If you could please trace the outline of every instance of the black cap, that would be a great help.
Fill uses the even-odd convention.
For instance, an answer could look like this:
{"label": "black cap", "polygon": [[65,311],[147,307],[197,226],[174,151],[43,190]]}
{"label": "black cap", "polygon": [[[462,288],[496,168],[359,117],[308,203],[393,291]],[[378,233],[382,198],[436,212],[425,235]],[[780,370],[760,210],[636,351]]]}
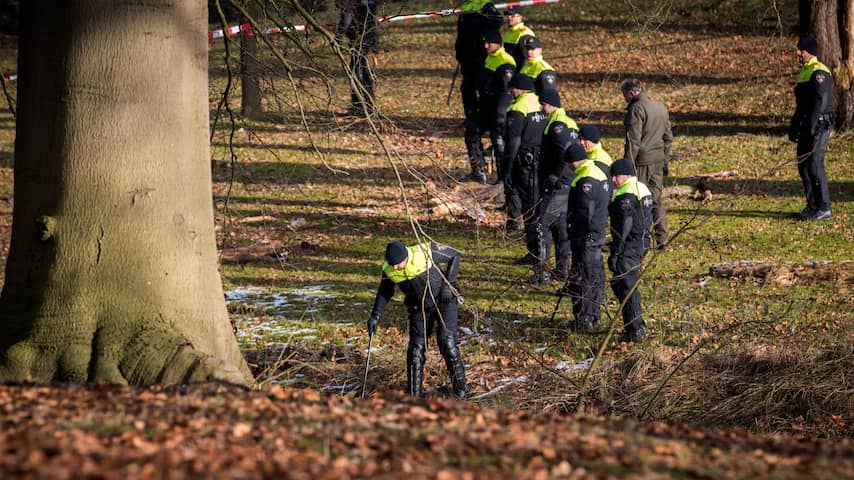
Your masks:
{"label": "black cap", "polygon": [[544,103],[551,105],[555,107],[561,107],[561,102],[559,93],[553,89],[545,89],[539,96],[539,102]]}
{"label": "black cap", "polygon": [[408,256],[407,250],[404,244],[398,240],[387,244],[385,254],[385,258],[389,265],[396,265],[405,260]]}
{"label": "black cap", "polygon": [[516,73],[509,82],[508,87],[511,88],[516,88],[522,90],[533,91],[534,87],[533,80],[528,76],[524,74],[520,73]]}
{"label": "black cap", "polygon": [[813,55],[818,55],[818,45],[816,39],[809,37],[801,37],[798,42],[797,48],[801,50],[806,51]]}
{"label": "black cap", "polygon": [[580,131],[580,135],[581,137],[594,143],[599,143],[601,137],[600,133],[598,129],[595,125],[589,124],[583,126]]}
{"label": "black cap", "polygon": [[576,143],[571,143],[569,147],[565,150],[564,155],[564,161],[571,164],[575,162],[587,159],[587,154],[583,147]]}
{"label": "black cap", "polygon": [[530,36],[525,36],[524,39],[524,46],[530,49],[537,48],[542,48],[541,43],[538,37]]}
{"label": "black cap", "polygon": [[523,7],[518,5],[514,5],[516,6],[509,7],[504,13],[506,15],[512,15],[517,14],[522,15],[523,11]]}
{"label": "black cap", "polygon": [[610,167],[610,174],[613,176],[620,175],[624,175],[635,176],[635,170],[633,165],[631,161],[627,158],[620,158],[612,163]]}
{"label": "black cap", "polygon": [[486,43],[497,44],[501,45],[503,42],[501,34],[498,30],[488,30],[484,36],[484,42]]}

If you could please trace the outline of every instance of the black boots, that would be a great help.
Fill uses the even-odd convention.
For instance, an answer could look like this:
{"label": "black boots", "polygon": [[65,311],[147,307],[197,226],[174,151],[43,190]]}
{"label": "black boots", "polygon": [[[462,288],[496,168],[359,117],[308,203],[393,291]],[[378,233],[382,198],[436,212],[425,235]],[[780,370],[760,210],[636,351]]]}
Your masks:
{"label": "black boots", "polygon": [[425,357],[425,346],[422,344],[410,344],[407,353],[407,393],[412,396],[419,397],[423,396],[423,373]]}
{"label": "black boots", "polygon": [[464,399],[467,392],[467,384],[465,374],[465,368],[454,339],[450,338],[441,339],[439,345],[440,352],[444,359],[451,379],[453,395],[459,399]]}

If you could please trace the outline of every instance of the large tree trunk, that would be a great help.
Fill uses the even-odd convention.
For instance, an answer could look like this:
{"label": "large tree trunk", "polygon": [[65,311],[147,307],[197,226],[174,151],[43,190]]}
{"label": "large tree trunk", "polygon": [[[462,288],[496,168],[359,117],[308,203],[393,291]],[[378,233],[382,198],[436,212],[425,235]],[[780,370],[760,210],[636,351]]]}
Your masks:
{"label": "large tree trunk", "polygon": [[[243,118],[252,119],[260,119],[263,115],[261,100],[260,80],[263,67],[258,58],[259,52],[258,37],[251,32],[244,32],[241,36],[241,111]],[[250,1],[247,7],[248,12],[255,23],[260,25],[265,14],[258,1]],[[250,22],[245,17],[241,22]]]}
{"label": "large tree trunk", "polygon": [[[819,59],[829,67],[834,76],[834,93],[836,108],[836,128],[846,130],[854,127],[854,86],[852,82],[852,70],[854,63],[852,48],[854,43],[854,0],[812,0],[810,9],[800,8],[801,15],[809,14],[809,33],[815,37],[819,45]],[[804,24],[803,16],[800,25]]]}
{"label": "large tree trunk", "polygon": [[13,231],[0,307],[0,380],[67,381],[96,381],[140,385],[220,380],[249,385],[252,379],[231,331],[217,267],[209,165],[206,12],[203,0],[48,1],[31,0],[22,3],[19,45],[19,112],[16,138]]}

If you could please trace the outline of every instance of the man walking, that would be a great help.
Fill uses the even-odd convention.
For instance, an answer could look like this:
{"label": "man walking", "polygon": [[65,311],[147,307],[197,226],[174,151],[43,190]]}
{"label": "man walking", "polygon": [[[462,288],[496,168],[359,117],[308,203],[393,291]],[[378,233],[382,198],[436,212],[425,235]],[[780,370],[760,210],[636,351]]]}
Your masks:
{"label": "man walking", "polygon": [[620,341],[625,342],[638,342],[646,336],[646,327],[642,317],[641,296],[636,287],[643,258],[649,249],[650,243],[649,231],[652,224],[652,195],[648,188],[638,180],[634,173],[634,167],[628,159],[620,158],[611,165],[611,175],[615,190],[608,208],[612,240],[609,247],[608,265],[613,275],[610,284],[619,303],[623,304],[622,311],[624,329]]}
{"label": "man walking", "polygon": [[669,235],[665,219],[666,211],[661,198],[665,173],[670,156],[673,137],[668,112],[665,105],[647,96],[644,84],[636,78],[628,78],[621,83],[621,90],[627,105],[624,123],[626,134],[624,157],[632,161],[640,181],[648,186],[653,196],[653,214],[655,245],[659,249],[664,249],[669,239]]}
{"label": "man walking", "polygon": [[824,159],[834,115],[833,80],[830,69],[817,59],[818,46],[816,40],[810,37],[805,37],[800,39],[797,45],[797,57],[802,66],[797,78],[797,84],[795,88],[796,109],[791,121],[789,132],[789,139],[797,144],[798,170],[803,183],[806,199],[806,206],[800,215],[803,220],[824,220],[832,217],[828,182],[824,167]]}
{"label": "man walking", "polygon": [[[419,397],[423,395],[423,372],[426,355],[426,338],[435,326],[438,347],[445,362],[451,379],[454,396],[461,399],[465,397],[467,389],[464,366],[457,344],[457,325],[459,288],[457,282],[461,259],[459,252],[450,247],[436,243],[423,243],[407,248],[400,240],[387,244],[380,283],[371,314],[367,322],[367,327],[371,336],[375,332],[386,305],[392,297],[397,284],[405,296],[404,300],[409,316],[409,342],[407,352],[407,394]],[[439,266],[445,264],[444,270],[440,270]]]}

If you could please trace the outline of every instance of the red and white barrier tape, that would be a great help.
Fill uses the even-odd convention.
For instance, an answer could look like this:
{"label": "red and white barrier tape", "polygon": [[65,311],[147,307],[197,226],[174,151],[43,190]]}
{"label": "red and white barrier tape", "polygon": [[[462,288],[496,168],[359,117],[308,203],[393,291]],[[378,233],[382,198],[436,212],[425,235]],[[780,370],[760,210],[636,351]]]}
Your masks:
{"label": "red and white barrier tape", "polygon": [[[379,22],[383,23],[404,21],[418,19],[422,19],[440,16],[448,16],[458,14],[461,10],[458,8],[449,9],[404,15],[385,16],[379,18]],[[220,29],[208,33],[208,39],[212,40],[234,35],[243,32],[251,32],[252,30],[250,23],[246,23],[238,25],[231,26],[224,30]],[[519,1],[495,4],[496,9],[501,10],[516,6],[527,6],[545,4],[557,3],[561,0],[523,0]],[[271,34],[280,33],[284,31],[297,32],[311,30],[311,27],[306,25],[294,25],[296,26],[281,28],[268,28],[264,30],[264,34]],[[6,81],[17,81],[17,75],[12,75],[3,78]],[[328,28],[334,28],[337,24],[325,24],[324,26]]]}
{"label": "red and white barrier tape", "polygon": [[[449,9],[404,15],[384,16],[379,18],[380,23],[394,22],[428,18],[440,16],[448,16],[460,13],[460,8]],[[251,31],[251,26],[249,23],[228,27],[225,32],[221,29],[210,32],[208,35],[209,40],[222,38],[226,35],[230,36],[242,32]],[[507,2],[494,5],[496,9],[501,10],[516,6],[527,6],[545,4],[557,3],[561,0],[520,0],[522,1]],[[313,29],[310,25],[294,25],[296,26],[281,28],[269,28],[264,30],[265,34],[281,33],[282,31],[299,32]],[[337,25],[333,23],[323,24],[328,28],[333,28]]]}

